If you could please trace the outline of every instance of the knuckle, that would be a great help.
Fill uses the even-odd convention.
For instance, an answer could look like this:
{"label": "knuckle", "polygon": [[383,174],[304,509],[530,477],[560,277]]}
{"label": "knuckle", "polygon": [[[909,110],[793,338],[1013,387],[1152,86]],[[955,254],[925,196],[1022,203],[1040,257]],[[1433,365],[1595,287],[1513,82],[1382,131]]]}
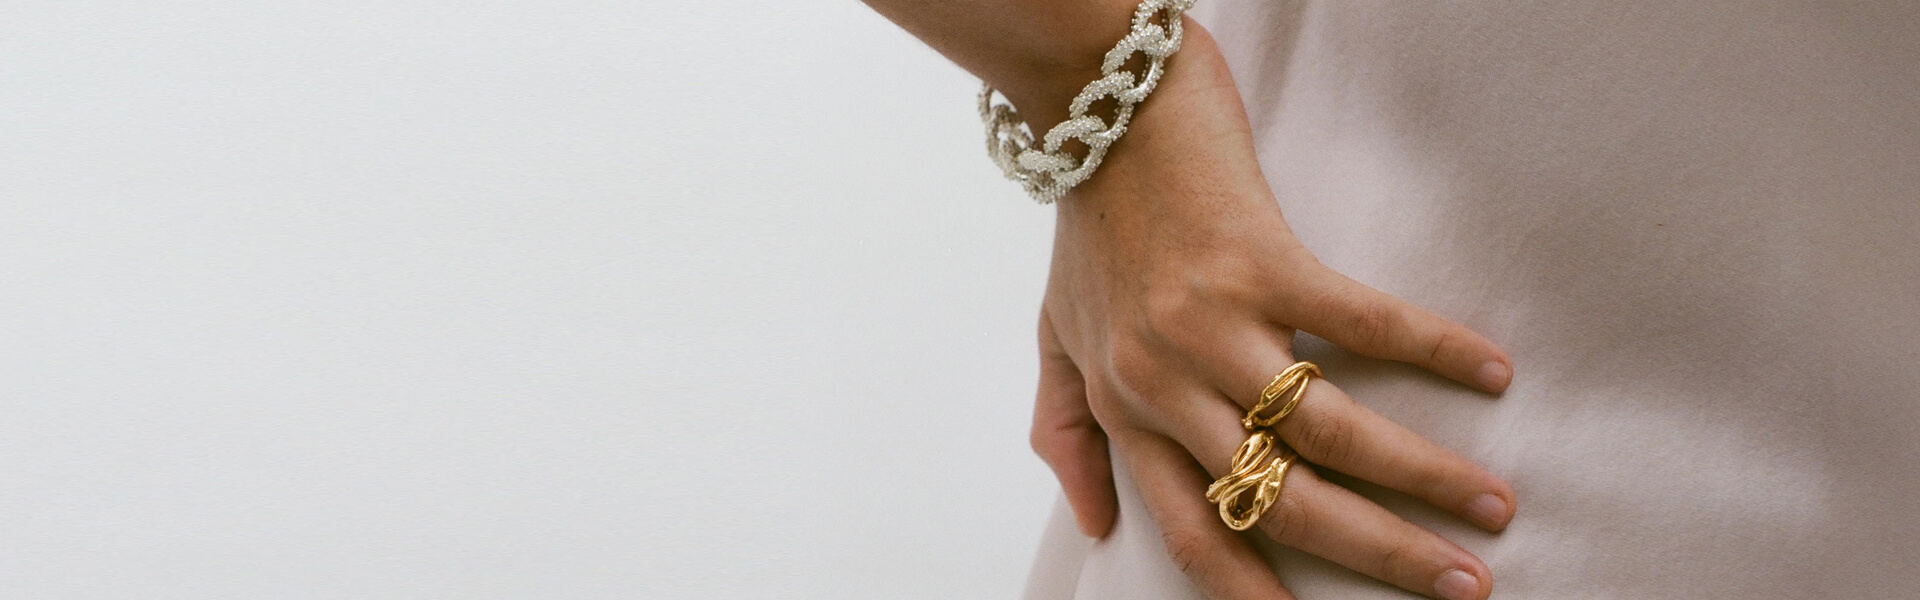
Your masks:
{"label": "knuckle", "polygon": [[1348,330],[1355,344],[1364,352],[1378,354],[1390,348],[1396,333],[1404,321],[1399,312],[1391,305],[1385,302],[1372,301],[1358,303],[1347,320]]}
{"label": "knuckle", "polygon": [[1196,328],[1197,321],[1204,313],[1203,302],[1194,290],[1181,286],[1170,289],[1164,288],[1149,293],[1144,302],[1142,326],[1145,334],[1157,339],[1177,343],[1189,332]]}
{"label": "knuckle", "polygon": [[1407,581],[1417,578],[1419,549],[1412,542],[1402,542],[1394,544],[1383,550],[1373,563],[1373,575],[1386,581]]}
{"label": "knuckle", "polygon": [[1281,263],[1290,266],[1290,272],[1302,272],[1314,269],[1322,269],[1326,268],[1310,250],[1296,240],[1285,250],[1279,253]]}
{"label": "knuckle", "polygon": [[1435,336],[1426,344],[1425,359],[1425,364],[1437,364],[1441,356],[1450,347],[1457,343],[1460,338],[1460,332],[1454,328],[1449,327],[1441,330],[1439,334]]}
{"label": "knuckle", "polygon": [[1055,463],[1056,457],[1060,456],[1062,443],[1057,431],[1036,422],[1029,434],[1029,445],[1035,454],[1045,462],[1049,464]]}
{"label": "knuckle", "polygon": [[1180,571],[1191,576],[1209,564],[1214,553],[1213,544],[1204,533],[1190,527],[1170,527],[1162,532],[1163,543],[1170,559]]}
{"label": "knuckle", "polygon": [[1127,393],[1150,403],[1162,396],[1161,392],[1165,387],[1164,366],[1158,354],[1144,344],[1136,342],[1116,342],[1111,355],[1112,376],[1115,384]]}
{"label": "knuckle", "polygon": [[1079,417],[1062,418],[1057,415],[1037,413],[1031,425],[1028,437],[1029,446],[1035,454],[1048,464],[1056,467],[1073,462],[1089,448],[1096,445],[1103,445],[1105,441],[1105,432],[1099,424],[1097,417],[1090,419]]}
{"label": "knuckle", "polygon": [[[1307,510],[1297,494],[1286,493],[1284,487],[1282,492],[1260,521],[1264,530],[1274,539],[1283,543],[1291,543],[1305,538],[1307,529]],[[1294,469],[1304,472],[1303,465],[1296,465]],[[1289,477],[1301,477],[1304,473],[1296,472]]]}
{"label": "knuckle", "polygon": [[1429,460],[1419,460],[1408,478],[1407,486],[1418,496],[1435,500],[1442,499],[1453,482],[1463,480],[1466,476],[1459,472],[1444,460]]}
{"label": "knuckle", "polygon": [[1054,467],[1071,466],[1084,461],[1085,452],[1096,446],[1104,448],[1105,432],[1093,424],[1049,425],[1036,423],[1029,435],[1029,444],[1036,455],[1049,465]]}
{"label": "knuckle", "polygon": [[1260,289],[1250,277],[1243,276],[1232,266],[1219,266],[1219,273],[1192,273],[1177,277],[1157,278],[1158,283],[1151,286],[1143,302],[1141,324],[1145,334],[1178,347],[1191,348],[1205,343],[1204,337],[1210,330],[1210,321],[1241,307],[1253,305]]}
{"label": "knuckle", "polygon": [[1113,394],[1106,390],[1105,386],[1089,386],[1087,394],[1088,400],[1088,407],[1096,425],[1100,427],[1103,433],[1116,424],[1125,423],[1126,412],[1120,403],[1114,401]]}
{"label": "knuckle", "polygon": [[1191,278],[1190,287],[1200,297],[1220,304],[1249,304],[1257,302],[1267,294],[1269,288],[1266,282],[1268,267],[1260,262],[1247,260],[1236,253],[1226,253],[1209,257],[1205,264],[1212,266],[1213,276]]}
{"label": "knuckle", "polygon": [[1358,450],[1358,434],[1353,423],[1345,419],[1333,417],[1321,417],[1301,420],[1298,432],[1299,447],[1316,462],[1326,464],[1337,468],[1342,465],[1351,464]]}

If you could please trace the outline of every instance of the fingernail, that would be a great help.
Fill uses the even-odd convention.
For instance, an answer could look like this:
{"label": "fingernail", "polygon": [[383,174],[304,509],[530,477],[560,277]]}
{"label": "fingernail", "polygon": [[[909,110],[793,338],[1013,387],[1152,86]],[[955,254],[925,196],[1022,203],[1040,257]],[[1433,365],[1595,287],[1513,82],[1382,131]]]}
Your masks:
{"label": "fingernail", "polygon": [[1476,378],[1479,384],[1486,389],[1495,390],[1502,390],[1509,383],[1512,373],[1509,367],[1497,360],[1483,364],[1477,371]]}
{"label": "fingernail", "polygon": [[1489,528],[1499,528],[1504,526],[1508,510],[1505,501],[1493,494],[1482,494],[1472,500],[1464,506],[1463,511],[1472,519]]}
{"label": "fingernail", "polygon": [[1435,583],[1435,592],[1440,596],[1448,600],[1475,600],[1479,594],[1480,587],[1476,578],[1463,570],[1456,569],[1445,572]]}

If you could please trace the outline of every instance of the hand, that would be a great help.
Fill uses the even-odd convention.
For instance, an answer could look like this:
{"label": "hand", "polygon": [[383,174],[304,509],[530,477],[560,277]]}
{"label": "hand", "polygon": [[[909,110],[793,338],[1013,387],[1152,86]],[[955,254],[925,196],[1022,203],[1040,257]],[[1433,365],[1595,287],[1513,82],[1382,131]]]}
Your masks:
{"label": "hand", "polygon": [[[1294,362],[1291,339],[1298,328],[1360,354],[1409,362],[1482,390],[1498,393],[1511,381],[1511,362],[1496,346],[1466,328],[1347,278],[1320,264],[1291,234],[1255,160],[1246,114],[1219,52],[1205,30],[1188,19],[1185,45],[1097,174],[1059,203],[1054,257],[1039,327],[1042,364],[1032,440],[1035,450],[1054,468],[1084,533],[1104,537],[1117,513],[1107,440],[1127,464],[1175,562],[1211,597],[1228,599],[1291,597],[1250,545],[1224,526],[1202,494],[1246,436],[1238,421],[1272,376]],[[1274,507],[1258,522],[1260,531],[1283,543],[1417,593],[1457,600],[1485,598],[1491,591],[1491,573],[1476,556],[1297,464]],[[1361,406],[1323,379],[1275,430],[1305,460],[1415,496],[1492,531],[1504,528],[1516,508],[1512,489],[1492,473]]]}

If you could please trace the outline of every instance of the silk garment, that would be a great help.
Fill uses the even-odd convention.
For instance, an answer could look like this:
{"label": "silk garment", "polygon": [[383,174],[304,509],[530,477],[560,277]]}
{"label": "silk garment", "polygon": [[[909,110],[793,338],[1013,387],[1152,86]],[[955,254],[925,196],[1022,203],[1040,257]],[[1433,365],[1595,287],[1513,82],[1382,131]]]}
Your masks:
{"label": "silk garment", "polygon": [[[1473,328],[1512,353],[1517,378],[1500,397],[1477,393],[1411,367],[1358,357],[1303,335],[1299,351],[1360,402],[1489,468],[1515,486],[1520,509],[1507,531],[1493,535],[1404,495],[1345,478],[1338,481],[1484,558],[1495,576],[1494,598],[1920,598],[1920,230],[1920,2],[1291,2],[1207,0],[1191,13],[1218,38],[1246,104],[1263,168],[1293,229],[1326,265]],[[1055,509],[1027,587],[1030,600],[1202,598],[1170,561],[1127,473],[1121,470],[1119,521],[1112,536],[1094,543],[1077,534],[1065,505]],[[1262,545],[1286,585],[1303,600],[1414,597],[1406,592],[1297,551]]]}

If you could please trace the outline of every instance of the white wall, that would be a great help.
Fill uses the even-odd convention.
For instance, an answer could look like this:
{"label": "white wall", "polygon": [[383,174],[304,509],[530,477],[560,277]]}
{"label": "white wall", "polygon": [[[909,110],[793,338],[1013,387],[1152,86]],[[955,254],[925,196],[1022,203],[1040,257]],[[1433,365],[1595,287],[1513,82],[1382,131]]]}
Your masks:
{"label": "white wall", "polygon": [[1024,443],[1034,373],[1031,331],[1045,274],[1052,216],[998,177],[981,153],[971,78],[855,2],[361,1],[325,2],[12,0],[0,5],[0,598],[1004,598],[1017,596],[1055,486]]}

